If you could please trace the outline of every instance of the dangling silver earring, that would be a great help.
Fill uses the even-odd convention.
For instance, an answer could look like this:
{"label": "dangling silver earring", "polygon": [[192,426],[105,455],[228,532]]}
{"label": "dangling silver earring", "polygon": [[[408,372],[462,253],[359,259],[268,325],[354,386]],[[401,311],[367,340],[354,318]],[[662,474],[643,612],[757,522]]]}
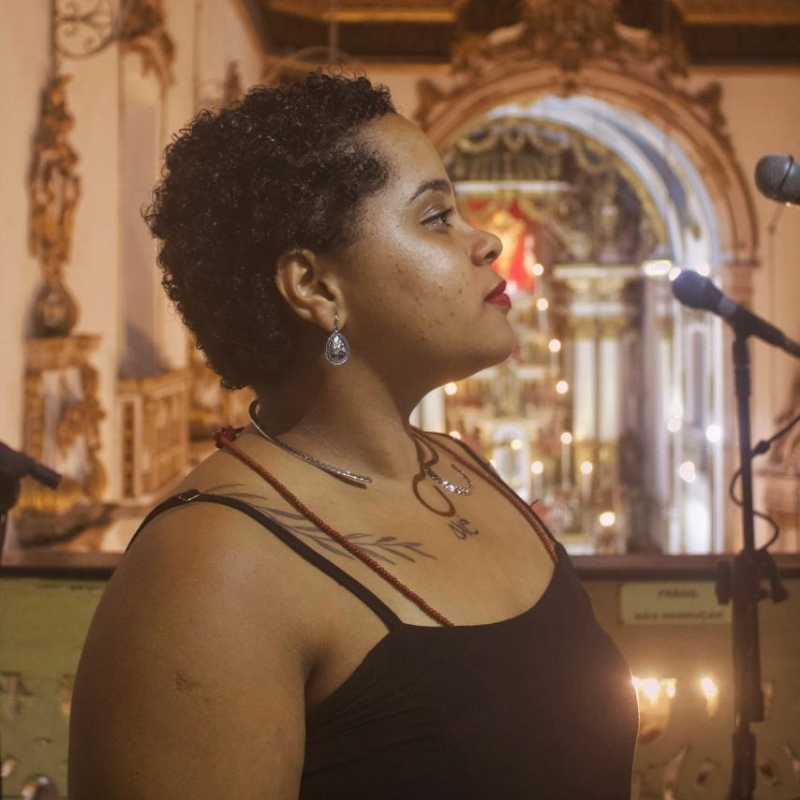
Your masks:
{"label": "dangling silver earring", "polygon": [[343,334],[339,329],[338,324],[339,323],[338,312],[334,313],[334,330],[327,339],[324,354],[326,359],[332,364],[336,366],[342,365],[349,359],[351,352],[349,343]]}

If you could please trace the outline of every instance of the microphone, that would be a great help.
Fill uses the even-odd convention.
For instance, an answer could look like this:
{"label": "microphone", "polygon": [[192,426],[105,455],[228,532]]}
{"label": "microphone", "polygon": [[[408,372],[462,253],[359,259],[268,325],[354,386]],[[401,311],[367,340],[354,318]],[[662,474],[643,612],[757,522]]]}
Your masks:
{"label": "microphone", "polygon": [[683,304],[692,308],[710,311],[722,317],[731,325],[738,336],[754,336],[783,349],[794,356],[800,358],[800,344],[789,339],[781,330],[749,311],[726,296],[707,278],[696,272],[683,270],[672,283],[672,290],[674,297]]}
{"label": "microphone", "polygon": [[755,183],[760,192],[770,199],[786,203],[800,205],[800,164],[791,155],[775,154],[762,157],[758,162],[755,169]]}
{"label": "microphone", "polygon": [[8,477],[15,480],[29,476],[51,489],[55,489],[60,481],[61,475],[34,460],[25,454],[14,450],[0,441],[0,476]]}

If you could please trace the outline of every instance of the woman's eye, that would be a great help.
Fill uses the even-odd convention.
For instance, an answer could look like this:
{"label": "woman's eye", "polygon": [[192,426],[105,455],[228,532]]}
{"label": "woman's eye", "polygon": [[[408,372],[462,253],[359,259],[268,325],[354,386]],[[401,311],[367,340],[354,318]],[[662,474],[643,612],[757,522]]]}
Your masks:
{"label": "woman's eye", "polygon": [[455,209],[452,207],[425,219],[425,224],[430,225],[430,224],[437,225],[450,226],[450,222],[449,220]]}

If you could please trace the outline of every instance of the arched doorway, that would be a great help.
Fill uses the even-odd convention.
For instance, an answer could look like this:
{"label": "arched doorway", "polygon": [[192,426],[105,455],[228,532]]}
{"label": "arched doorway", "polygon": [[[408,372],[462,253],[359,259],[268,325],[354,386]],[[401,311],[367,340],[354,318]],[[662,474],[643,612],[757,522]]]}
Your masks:
{"label": "arched doorway", "polygon": [[[724,477],[733,461],[732,418],[724,332],[716,318],[684,309],[671,299],[669,276],[676,267],[708,273],[739,301],[748,300],[756,240],[751,202],[734,155],[715,116],[697,112],[695,99],[677,96],[634,76],[587,67],[567,97],[552,94],[562,75],[555,68],[538,66],[480,80],[422,107],[422,123],[442,153],[467,212],[505,237],[518,270],[529,271],[531,280],[516,287],[514,321],[522,341],[539,340],[539,351],[521,348],[507,364],[427,402],[442,405],[444,426],[477,444],[521,494],[536,505],[575,552],[615,552],[646,549],[670,553],[721,551],[732,545],[731,525],[724,513]],[[570,151],[573,170],[552,167]],[[538,156],[551,174],[528,169]],[[542,342],[556,350],[541,353]]]}

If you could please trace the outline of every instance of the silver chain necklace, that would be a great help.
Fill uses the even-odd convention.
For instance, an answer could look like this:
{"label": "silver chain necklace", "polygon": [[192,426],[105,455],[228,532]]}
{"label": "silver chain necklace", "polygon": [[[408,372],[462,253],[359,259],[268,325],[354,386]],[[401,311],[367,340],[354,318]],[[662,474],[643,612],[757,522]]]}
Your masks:
{"label": "silver chain necklace", "polygon": [[258,421],[257,413],[258,401],[256,400],[250,404],[248,411],[251,422],[261,436],[271,443],[314,466],[328,473],[363,486],[372,483],[371,477],[340,468],[317,459],[273,437],[262,428]]}
{"label": "silver chain necklace", "polygon": [[[353,472],[324,462],[281,441],[272,436],[261,427],[257,417],[258,401],[254,400],[250,405],[248,411],[250,420],[258,433],[265,439],[274,445],[327,473],[363,486],[373,483],[373,479],[369,476]],[[460,486],[438,475],[430,465],[424,465],[424,471],[426,476],[443,489],[451,493],[461,496],[471,495],[473,483],[469,476],[452,463],[452,468],[467,481],[467,487]],[[418,433],[412,429],[415,437],[420,438]]]}

